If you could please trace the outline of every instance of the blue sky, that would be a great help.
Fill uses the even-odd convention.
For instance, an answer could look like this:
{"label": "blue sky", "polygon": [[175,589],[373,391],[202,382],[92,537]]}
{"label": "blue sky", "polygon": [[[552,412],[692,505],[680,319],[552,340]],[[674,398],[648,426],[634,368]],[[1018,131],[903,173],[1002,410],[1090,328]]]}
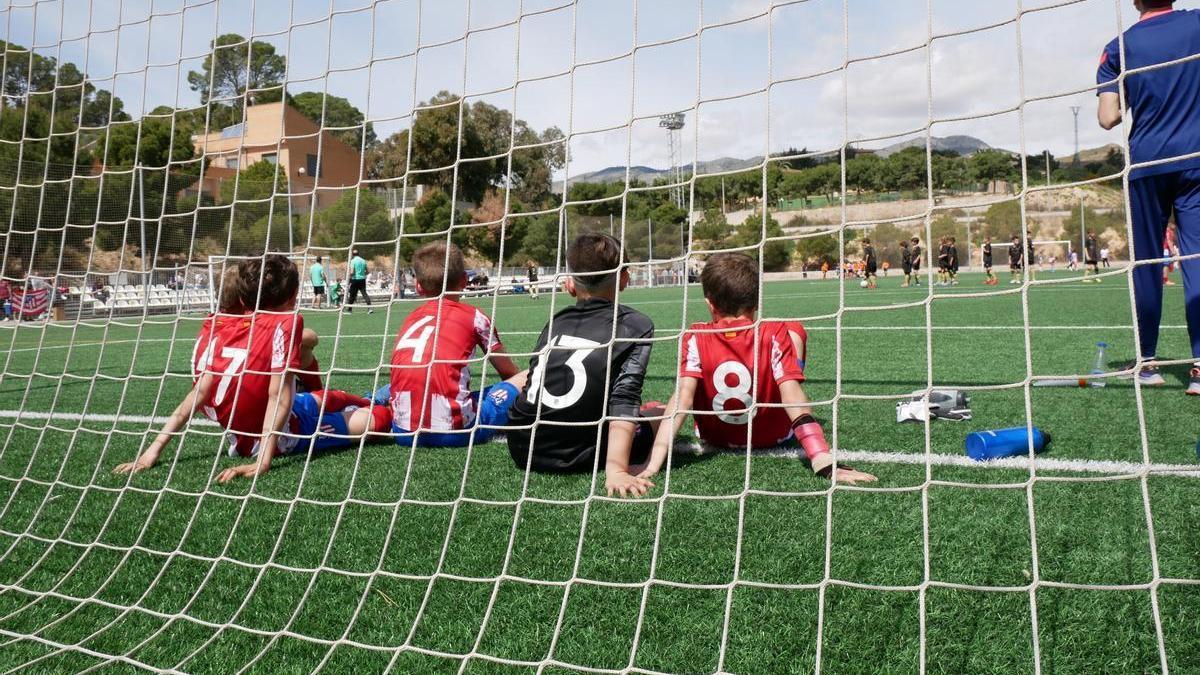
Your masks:
{"label": "blue sky", "polygon": [[[1071,105],[1081,105],[1081,143],[1085,148],[1120,140],[1116,132],[1102,132],[1094,123],[1095,97],[1090,92],[1070,93],[1091,86],[1102,45],[1137,18],[1130,0],[1024,0],[1018,48],[1018,0],[526,0],[13,0],[0,13],[7,39],[78,64],[99,87],[115,90],[133,116],[159,105],[196,106],[199,96],[187,88],[186,72],[198,69],[213,36],[231,31],[270,42],[288,56],[290,91],[324,91],[348,98],[373,120],[381,137],[406,126],[414,106],[442,88],[511,109],[536,127],[555,125],[570,133],[571,173],[624,164],[666,165],[666,143],[655,116],[686,109],[685,160],[754,156],[791,147],[836,148],[846,139],[875,146],[891,141],[870,139],[922,129],[932,114],[934,135],[968,134],[1005,148],[1068,153],[1072,146]],[[1025,99],[1024,115],[1008,112]],[[1200,0],[1183,0],[1178,7],[1194,8]]]}

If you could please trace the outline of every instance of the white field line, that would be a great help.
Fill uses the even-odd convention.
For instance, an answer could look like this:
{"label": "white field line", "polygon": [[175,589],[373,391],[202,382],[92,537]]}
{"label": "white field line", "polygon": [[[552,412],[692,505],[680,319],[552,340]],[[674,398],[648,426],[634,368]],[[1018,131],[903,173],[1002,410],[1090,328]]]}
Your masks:
{"label": "white field line", "polygon": [[[1031,461],[1029,457],[1013,457],[983,462],[978,462],[964,455],[907,453],[853,450],[840,450],[835,453],[839,461],[890,464],[946,466],[991,469],[1029,469]],[[1065,471],[1102,474],[1133,475],[1144,473],[1163,473],[1200,479],[1200,465],[1125,462],[1119,461],[1068,459],[1038,456],[1032,462],[1037,471]],[[756,451],[755,455],[762,454],[774,457],[799,458],[804,451],[790,448],[780,448],[772,450]]]}
{"label": "white field line", "polygon": [[[46,420],[54,422],[86,422],[119,423],[143,425],[161,425],[166,423],[169,418],[164,416],[124,415],[97,413],[56,412],[50,413],[41,411],[0,410],[0,419],[25,420]],[[203,417],[193,417],[188,426],[217,427],[217,423]]]}
{"label": "white field line", "polygon": [[[951,466],[981,469],[1028,469],[1030,465],[1029,457],[1016,457],[977,463],[965,455],[906,453],[852,450],[838,450],[835,455],[842,461],[887,464]],[[1192,478],[1200,478],[1200,465],[1145,463],[1097,460],[1061,459],[1041,456],[1032,461],[1037,470],[1126,475],[1146,473],[1181,475]],[[65,412],[53,413],[30,411],[0,410],[0,419],[51,420],[58,422],[80,422],[85,421],[160,426],[167,421],[167,417],[91,413],[87,414]],[[802,457],[802,450],[789,447],[755,451],[753,455],[797,459]],[[699,454],[702,448],[696,443],[682,442],[676,444],[676,452]],[[216,423],[204,418],[193,418],[191,426],[216,427]],[[737,451],[720,451],[732,454],[744,454]]]}
{"label": "white field line", "polygon": [[[10,350],[0,349],[0,353],[17,353],[92,347],[103,345],[113,346],[138,342],[143,344],[160,342],[193,343],[194,336],[172,338],[145,338],[138,340],[83,341],[72,343],[52,343],[37,347],[23,347]],[[957,325],[935,326],[931,327],[935,332],[954,331],[982,332],[1023,331],[1025,327],[1018,325]],[[1031,325],[1030,331],[1123,330],[1132,330],[1132,325]],[[925,326],[843,326],[840,330],[844,332],[925,332]],[[394,334],[369,333],[365,334],[343,334],[337,337],[327,336],[323,339],[328,342],[336,339],[340,342],[356,339],[381,340]],[[502,336],[540,336],[540,331],[500,331]],[[837,326],[806,326],[807,332],[837,332]],[[1160,330],[1187,330],[1187,325],[1161,325]],[[679,329],[655,328],[656,334],[679,334]]]}

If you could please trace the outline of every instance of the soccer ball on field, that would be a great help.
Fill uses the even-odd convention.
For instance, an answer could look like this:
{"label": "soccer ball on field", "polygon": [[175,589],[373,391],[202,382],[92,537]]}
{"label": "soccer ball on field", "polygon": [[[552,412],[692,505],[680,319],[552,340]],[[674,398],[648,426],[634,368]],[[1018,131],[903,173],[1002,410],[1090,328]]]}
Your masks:
{"label": "soccer ball on field", "polygon": [[869,284],[868,285],[868,281],[864,280],[860,282],[860,287],[863,288],[867,288]]}

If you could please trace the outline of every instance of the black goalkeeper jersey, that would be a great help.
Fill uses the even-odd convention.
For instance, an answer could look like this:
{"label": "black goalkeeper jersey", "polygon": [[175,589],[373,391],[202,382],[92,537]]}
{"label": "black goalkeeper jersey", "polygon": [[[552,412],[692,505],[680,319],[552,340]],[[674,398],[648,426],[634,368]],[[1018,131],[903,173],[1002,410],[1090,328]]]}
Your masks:
{"label": "black goalkeeper jersey", "polygon": [[983,246],[983,263],[985,267],[992,267],[993,260],[993,256],[992,245],[989,243],[985,243]]}
{"label": "black goalkeeper jersey", "polygon": [[1010,266],[1014,267],[1018,267],[1021,265],[1023,250],[1020,243],[1010,245],[1009,252]]}
{"label": "black goalkeeper jersey", "polygon": [[909,248],[901,248],[902,264],[905,266],[911,266],[913,259],[913,254]]}
{"label": "black goalkeeper jersey", "polygon": [[1089,237],[1086,241],[1086,260],[1090,263],[1094,261],[1098,261],[1100,259],[1098,242],[1095,238]]}
{"label": "black goalkeeper jersey", "polygon": [[[531,453],[531,469],[549,472],[591,472],[598,448],[604,451],[607,438],[606,417],[638,418],[640,414],[642,386],[649,362],[654,326],[649,318],[637,310],[602,299],[590,299],[559,311],[542,331],[535,348],[539,353],[531,359],[529,381],[510,410],[509,424],[515,427],[506,433],[510,454],[518,467],[524,469]],[[616,322],[615,341],[613,329],[614,318]]]}

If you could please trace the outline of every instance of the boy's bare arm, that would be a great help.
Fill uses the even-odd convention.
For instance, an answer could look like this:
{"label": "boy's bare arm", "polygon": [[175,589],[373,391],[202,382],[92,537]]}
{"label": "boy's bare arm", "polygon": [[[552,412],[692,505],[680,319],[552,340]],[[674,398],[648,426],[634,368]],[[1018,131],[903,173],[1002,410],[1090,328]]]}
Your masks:
{"label": "boy's bare arm", "polygon": [[294,393],[294,375],[290,372],[272,374],[270,390],[264,421],[263,433],[259,443],[258,455],[254,462],[226,469],[219,474],[218,481],[224,483],[239,477],[251,478],[268,472],[276,451],[279,436],[277,432],[282,430],[290,416]]}
{"label": "boy's bare arm", "polygon": [[1121,123],[1123,116],[1120,103],[1120,97],[1118,93],[1114,92],[1103,92],[1099,94],[1098,115],[1098,121],[1101,127],[1106,130],[1111,130]]}
{"label": "boy's bare arm", "polygon": [[811,415],[811,410],[808,404],[810,400],[805,392],[801,383],[793,380],[783,382],[779,384],[781,399],[790,420],[794,422],[804,415]]}
{"label": "boy's bare arm", "polygon": [[206,399],[213,377],[211,373],[204,373],[168,418],[159,434],[151,444],[135,461],[121,464],[113,469],[113,474],[136,473],[151,468],[157,463],[162,451],[171,441],[173,437],[195,413],[197,402]]}
{"label": "boy's bare arm", "polygon": [[678,389],[665,406],[666,417],[658,429],[650,459],[638,476],[644,478],[650,478],[661,470],[673,446],[674,439],[682,427],[693,405],[698,379],[691,377],[680,377]]}
{"label": "boy's bare arm", "polygon": [[609,423],[605,485],[607,496],[634,497],[644,496],[654,484],[650,480],[630,474],[629,460],[636,427],[635,422],[623,420],[614,420]]}
{"label": "boy's bare arm", "polygon": [[494,368],[502,380],[507,380],[518,374],[520,370],[510,357],[505,352],[503,346],[497,345],[492,350],[489,360],[490,365]]}
{"label": "boy's bare arm", "polygon": [[[833,478],[834,461],[826,443],[823,430],[813,417],[808,406],[809,399],[798,381],[786,381],[779,384],[782,401],[793,425],[793,431],[809,459],[815,472]],[[876,476],[844,466],[839,466],[836,470],[836,479],[837,483],[852,484],[877,481]]]}

